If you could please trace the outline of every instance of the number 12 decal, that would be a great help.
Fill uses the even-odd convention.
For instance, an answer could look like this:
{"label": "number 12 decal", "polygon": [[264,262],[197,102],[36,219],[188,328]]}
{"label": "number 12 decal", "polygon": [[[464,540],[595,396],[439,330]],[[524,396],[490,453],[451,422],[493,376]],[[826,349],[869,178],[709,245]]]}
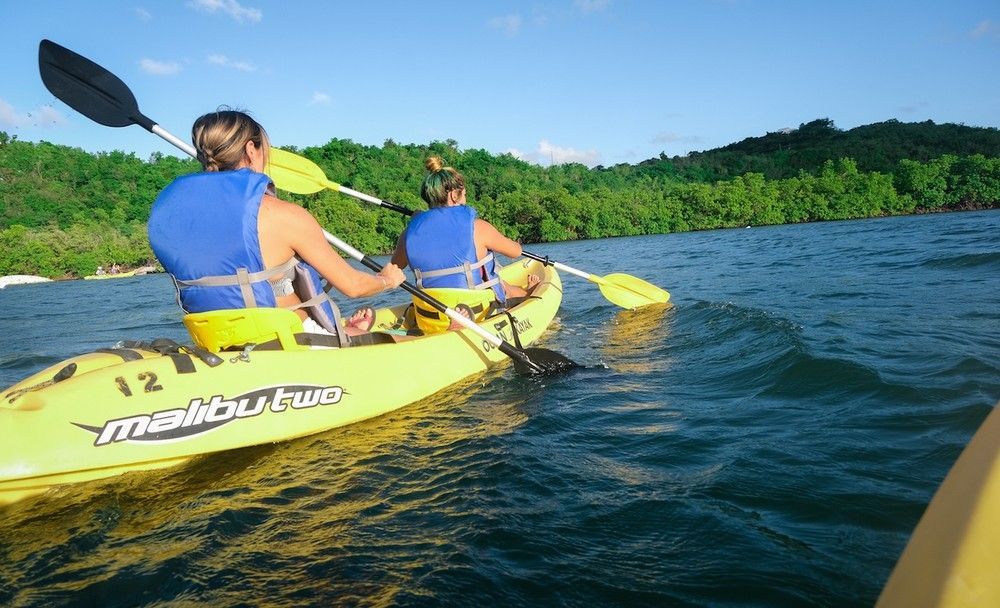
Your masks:
{"label": "number 12 decal", "polygon": [[[157,383],[157,375],[152,372],[144,372],[137,375],[138,381],[145,381],[143,388],[145,393],[155,392],[163,389],[162,385]],[[127,397],[132,396],[132,391],[127,381],[123,376],[118,376],[115,380],[118,390]]]}

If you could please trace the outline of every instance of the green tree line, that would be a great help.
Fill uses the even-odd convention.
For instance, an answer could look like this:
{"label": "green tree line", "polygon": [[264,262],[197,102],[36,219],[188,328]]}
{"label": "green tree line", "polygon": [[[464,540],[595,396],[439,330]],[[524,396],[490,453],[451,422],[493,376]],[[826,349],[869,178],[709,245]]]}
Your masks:
{"label": "green tree line", "polygon": [[[386,142],[379,148],[336,138],[323,146],[294,150],[319,164],[331,180],[413,209],[425,208],[418,195],[426,156],[438,154],[466,176],[470,200],[480,214],[512,238],[531,243],[880,216],[1000,206],[1000,144],[996,130],[928,123],[881,123],[870,128],[861,154],[834,156],[842,148],[829,143],[841,136],[830,121],[823,119],[802,125],[795,133],[780,133],[788,147],[774,146],[773,135],[686,157],[594,168],[572,163],[542,168],[506,154],[495,155],[480,149],[460,149],[454,140],[421,145]],[[52,277],[84,276],[113,261],[129,269],[154,259],[146,238],[145,223],[156,194],[176,176],[199,170],[196,161],[155,154],[146,161],[122,152],[91,154],[76,148],[20,141],[0,131],[0,274],[35,274]],[[405,217],[326,190],[311,196],[284,195],[308,208],[327,229],[366,253],[388,253],[405,225]],[[967,132],[975,147],[951,136]]]}
{"label": "green tree line", "polygon": [[665,154],[638,164],[635,171],[657,174],[667,173],[691,181],[715,181],[752,172],[761,173],[770,180],[796,177],[801,170],[814,173],[825,161],[851,157],[863,172],[893,173],[899,161],[904,159],[927,162],[946,154],[963,157],[978,154],[990,157],[1000,155],[1000,130],[952,124],[937,125],[931,121],[919,123],[902,123],[896,120],[860,126],[846,131],[839,130],[830,119],[824,118],[802,124],[796,129],[786,129],[759,137],[753,137],[719,148],[703,152],[694,152],[686,156],[669,158]]}

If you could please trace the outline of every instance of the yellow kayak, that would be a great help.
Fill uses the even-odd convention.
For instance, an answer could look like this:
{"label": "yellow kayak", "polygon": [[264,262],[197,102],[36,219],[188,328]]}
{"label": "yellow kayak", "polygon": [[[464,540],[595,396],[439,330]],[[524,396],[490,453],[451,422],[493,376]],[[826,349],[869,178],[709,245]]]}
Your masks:
{"label": "yellow kayak", "polygon": [[882,592],[877,604],[880,608],[971,607],[1000,606],[1000,577],[997,572],[1000,561],[1000,408],[994,408],[958,459],[944,480],[924,513]]}
{"label": "yellow kayak", "polygon": [[[77,356],[52,366],[0,392],[0,424],[5,436],[0,445],[0,504],[10,503],[60,484],[88,481],[132,471],[172,466],[198,455],[296,438],[377,416],[421,399],[508,358],[475,332],[464,329],[388,343],[354,346],[344,349],[256,350],[210,353],[204,350],[167,348],[154,344],[129,344]],[[529,272],[543,278],[530,297],[507,313],[485,319],[478,325],[503,340],[527,345],[537,340],[553,320],[562,301],[562,284],[554,267],[522,260],[503,269],[501,276],[512,284],[525,284]],[[408,303],[376,311],[374,331],[401,332],[412,328],[413,312]]]}

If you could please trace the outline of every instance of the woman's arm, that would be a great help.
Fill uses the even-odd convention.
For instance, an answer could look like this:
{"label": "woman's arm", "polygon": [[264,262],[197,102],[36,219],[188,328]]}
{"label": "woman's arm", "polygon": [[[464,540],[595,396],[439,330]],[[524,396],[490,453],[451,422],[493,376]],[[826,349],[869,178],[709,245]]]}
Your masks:
{"label": "woman's arm", "polygon": [[304,208],[268,195],[262,203],[258,225],[264,228],[260,233],[262,250],[266,253],[270,250],[278,254],[277,264],[295,254],[316,269],[328,282],[345,295],[352,298],[375,295],[389,288],[396,288],[406,278],[396,265],[392,263],[386,265],[379,274],[375,275],[360,271],[351,266],[327,243],[322,229],[314,217]]}
{"label": "woman's arm", "polygon": [[391,262],[401,269],[406,267],[408,264],[408,259],[406,251],[405,242],[406,230],[404,230],[399,237],[393,254],[391,260]]}
{"label": "woman's arm", "polygon": [[477,246],[482,245],[488,250],[496,252],[511,258],[516,258],[522,256],[522,248],[520,244],[508,238],[499,232],[494,226],[482,219],[476,219],[474,226],[474,236]]}

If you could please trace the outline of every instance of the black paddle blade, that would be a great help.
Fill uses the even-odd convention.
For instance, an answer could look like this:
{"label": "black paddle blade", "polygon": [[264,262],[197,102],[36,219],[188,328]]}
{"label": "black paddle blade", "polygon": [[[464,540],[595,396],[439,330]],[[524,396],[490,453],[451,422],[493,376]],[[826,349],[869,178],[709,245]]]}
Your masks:
{"label": "black paddle blade", "polygon": [[156,124],[140,113],[133,93],[119,78],[94,62],[49,40],[42,40],[39,46],[39,69],[43,83],[50,92],[76,111],[102,125],[113,127],[121,127],[137,124],[149,130]]}
{"label": "black paddle blade", "polygon": [[522,351],[531,364],[527,363],[518,358],[513,358],[514,366],[517,373],[529,375],[552,375],[566,372],[581,366],[563,355],[551,350],[535,347],[522,349]]}

